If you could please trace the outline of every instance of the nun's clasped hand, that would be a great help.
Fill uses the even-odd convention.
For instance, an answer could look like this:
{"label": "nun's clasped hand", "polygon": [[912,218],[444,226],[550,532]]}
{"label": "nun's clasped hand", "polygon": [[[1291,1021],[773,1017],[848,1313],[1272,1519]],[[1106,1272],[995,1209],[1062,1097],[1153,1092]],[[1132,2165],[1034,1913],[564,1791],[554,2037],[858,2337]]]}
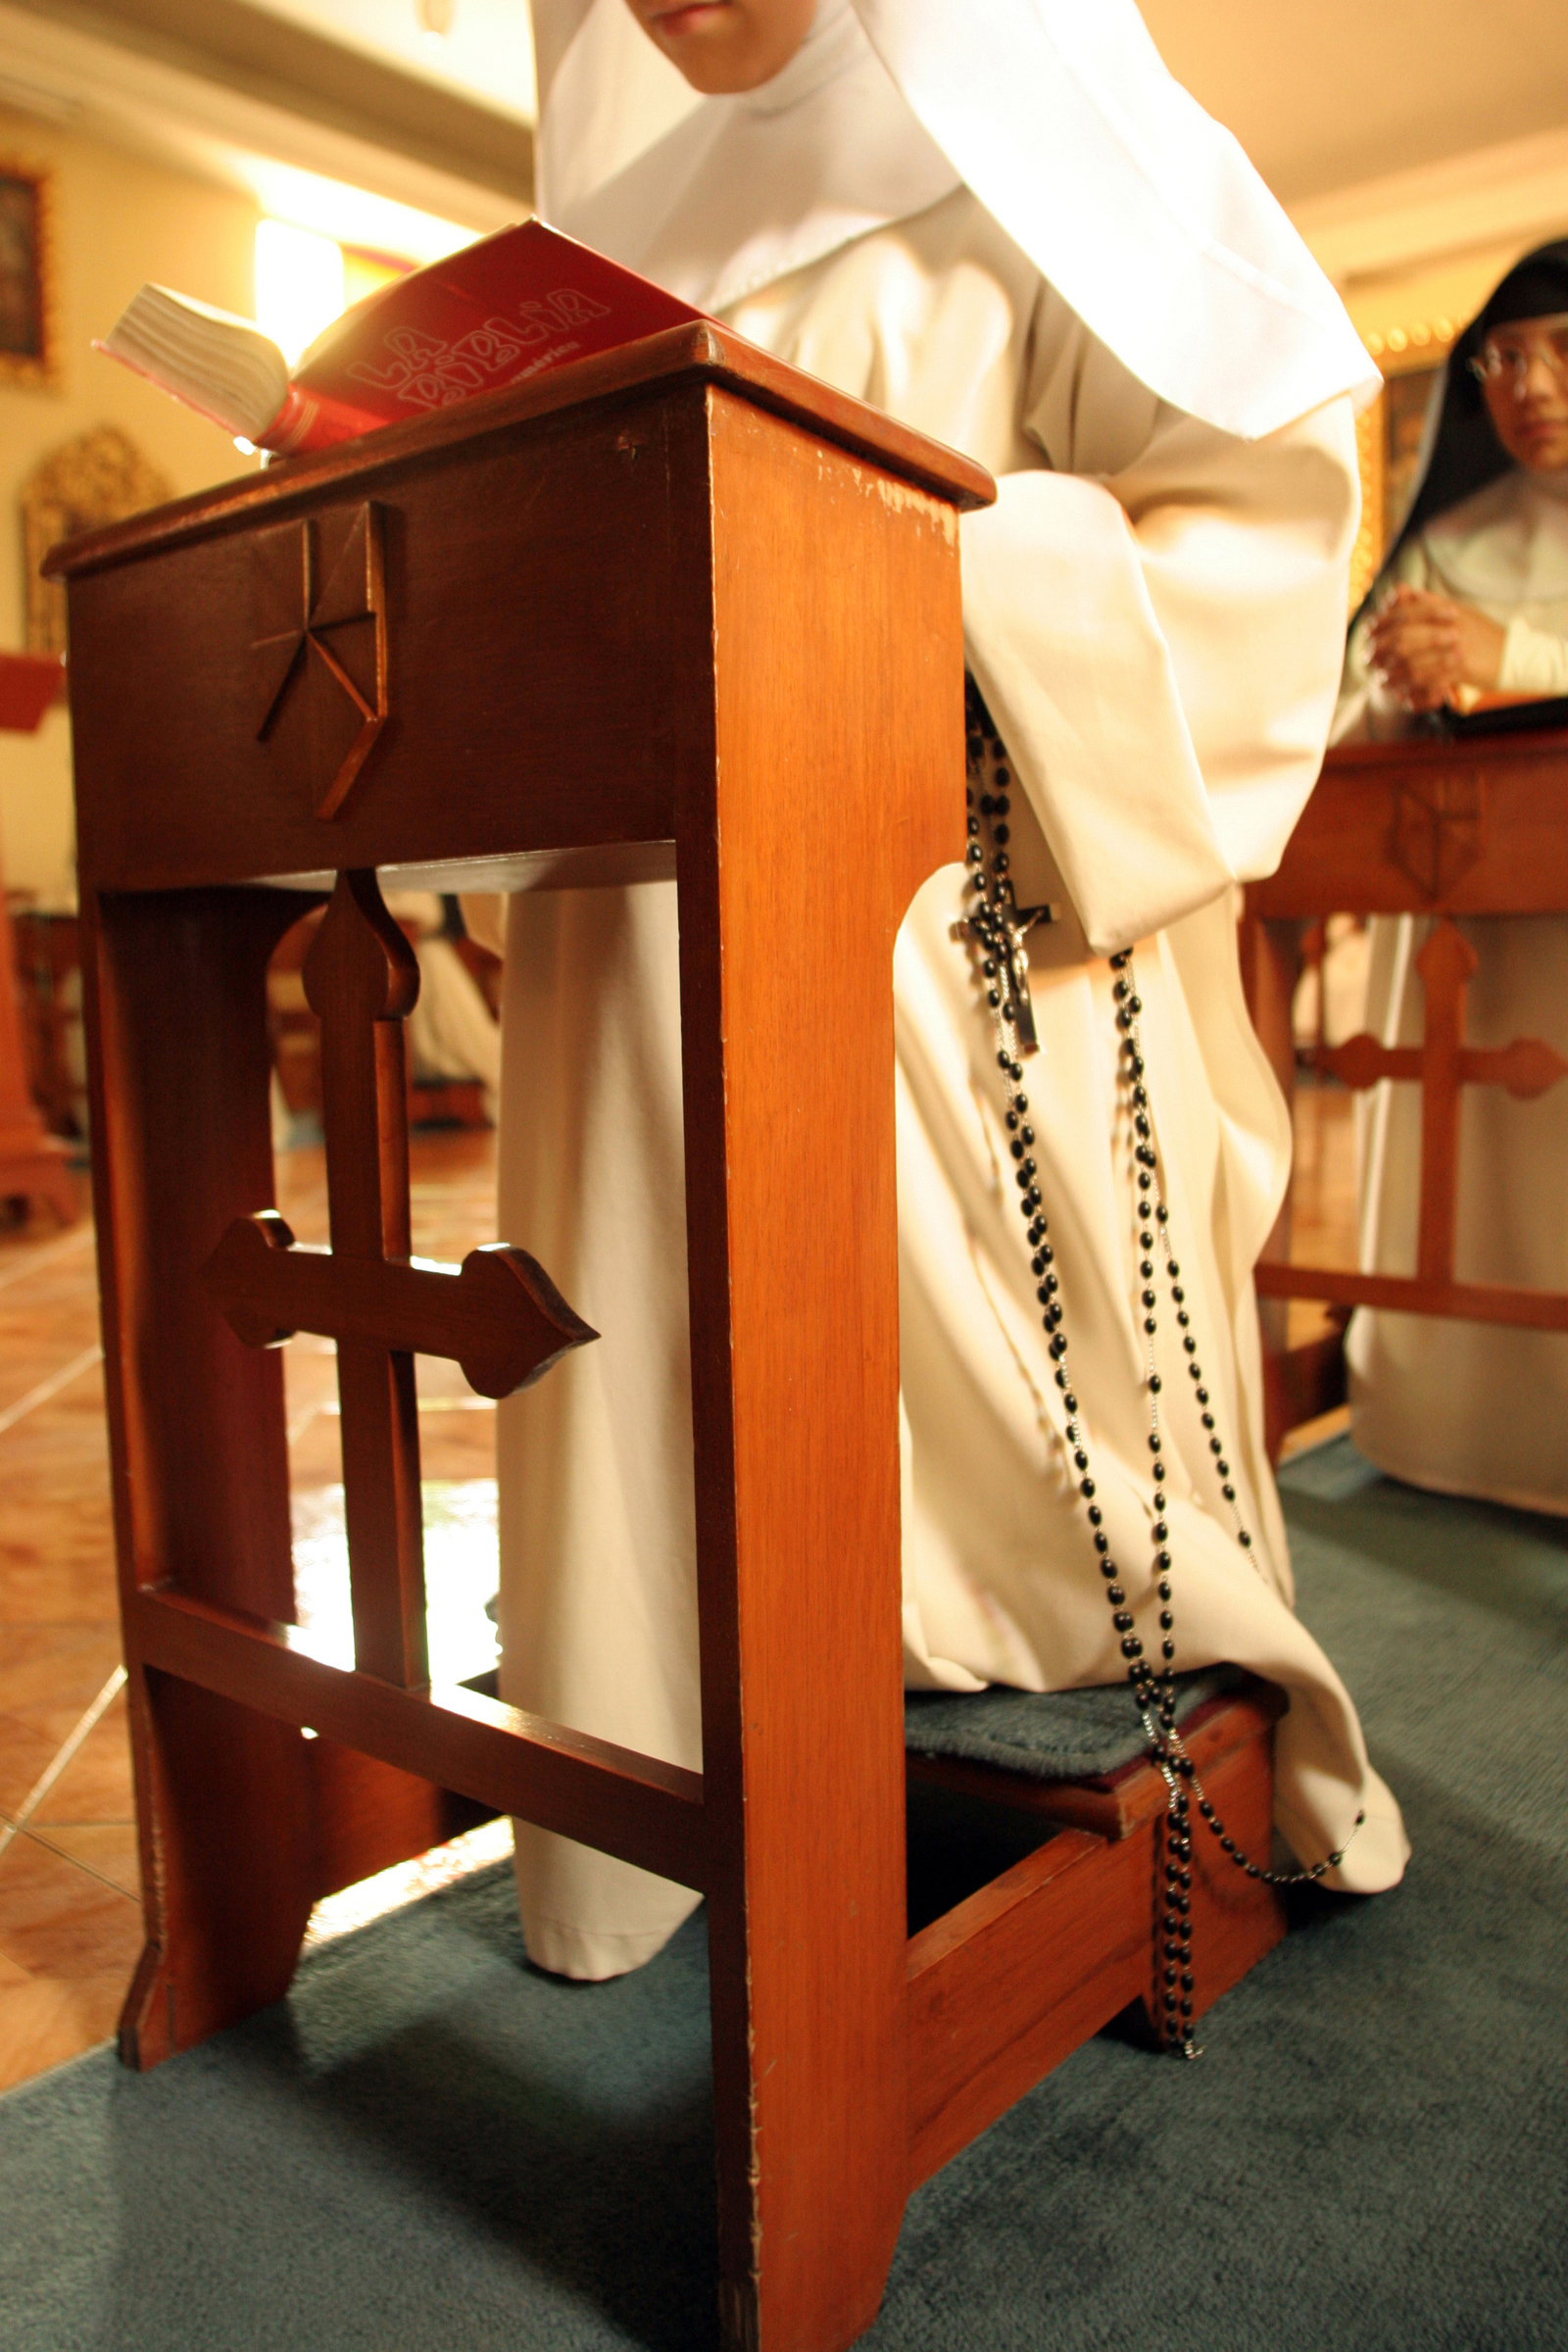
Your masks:
{"label": "nun's clasped hand", "polygon": [[1396,589],[1371,623],[1369,643],[1372,665],[1391,691],[1410,711],[1432,711],[1452,701],[1462,686],[1486,693],[1496,688],[1504,645],[1504,629],[1482,613],[1444,595],[1403,584]]}

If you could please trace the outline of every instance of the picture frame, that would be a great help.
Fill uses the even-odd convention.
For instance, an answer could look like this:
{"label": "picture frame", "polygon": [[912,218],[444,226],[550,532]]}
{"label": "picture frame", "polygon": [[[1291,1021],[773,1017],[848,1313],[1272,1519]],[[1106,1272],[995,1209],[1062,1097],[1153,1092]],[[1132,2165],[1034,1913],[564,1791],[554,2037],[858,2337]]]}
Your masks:
{"label": "picture frame", "polygon": [[58,364],[58,332],[52,229],[53,176],[47,168],[0,155],[0,386],[46,387],[55,383]]}
{"label": "picture frame", "polygon": [[1429,400],[1457,331],[1450,319],[1443,318],[1365,338],[1385,379],[1382,392],[1356,421],[1362,496],[1362,517],[1351,565],[1350,605],[1353,612],[1374,580],[1399,525],[1411,495]]}

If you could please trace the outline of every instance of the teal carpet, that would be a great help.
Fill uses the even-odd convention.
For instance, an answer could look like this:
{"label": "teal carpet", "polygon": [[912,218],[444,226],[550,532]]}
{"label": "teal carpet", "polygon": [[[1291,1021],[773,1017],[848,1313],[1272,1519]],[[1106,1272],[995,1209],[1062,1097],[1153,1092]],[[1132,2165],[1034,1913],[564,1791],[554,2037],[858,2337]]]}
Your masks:
{"label": "teal carpet", "polygon": [[[1202,2063],[1182,2068],[1106,2034],[1078,2053],[912,2200],[870,2352],[1521,2352],[1568,2342],[1568,1529],[1425,1496],[1374,1477],[1342,1444],[1302,1460],[1286,1479],[1302,1614],[1339,1663],[1361,1708],[1375,1759],[1405,1804],[1416,1855],[1404,1886],[1378,1900],[1300,1899],[1291,1936],[1209,2017]],[[100,2051],[0,2100],[0,2343],[7,2352],[707,2352],[713,2342],[712,2215],[704,1946],[700,1918],[644,1973],[606,1987],[572,1987],[527,1971],[504,1869],[462,1884],[312,1956],[288,2004],[140,2080]]]}

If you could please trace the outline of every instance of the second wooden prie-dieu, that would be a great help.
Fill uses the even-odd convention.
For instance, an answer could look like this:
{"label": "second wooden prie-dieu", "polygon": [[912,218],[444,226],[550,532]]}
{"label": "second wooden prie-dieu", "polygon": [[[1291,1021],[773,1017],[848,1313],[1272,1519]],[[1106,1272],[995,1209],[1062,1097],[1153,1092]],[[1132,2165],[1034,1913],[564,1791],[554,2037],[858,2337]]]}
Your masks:
{"label": "second wooden prie-dieu", "polygon": [[[983,470],[703,324],[230,486],[74,544],[52,561],[70,584],[80,869],[114,1491],[146,1905],[146,1949],[123,2016],[123,2054],[144,2068],[286,1993],[313,1902],[491,1810],[512,1811],[704,1891],[708,1902],[724,2340],[764,2352],[842,2352],[876,2312],[908,2191],[1107,2018],[1154,1996],[1154,1898],[1164,1787],[1146,1764],[1101,1788],[983,1791],[1040,1812],[1038,1848],[910,1939],[906,1913],[892,970],[894,933],[919,883],[963,852],[963,667],[956,515],[993,494]],[[677,876],[703,1714],[700,1776],[426,1679],[414,1351],[435,1348],[495,1395],[595,1339],[514,1236],[453,1272],[411,1260],[401,1032],[415,984],[372,877],[388,868],[471,888]],[[338,1342],[356,1653],[353,1671],[315,1657],[295,1624],[281,1361],[267,1342],[299,1327]],[[322,1020],[331,1253],[301,1253],[273,1215],[264,983],[275,940],[329,895],[307,982]],[[1268,1837],[1272,1704],[1259,1690],[1221,1700],[1188,1730],[1211,1795],[1254,1853]],[[1194,1857],[1200,2011],[1280,1934],[1277,1899],[1215,1857]]]}

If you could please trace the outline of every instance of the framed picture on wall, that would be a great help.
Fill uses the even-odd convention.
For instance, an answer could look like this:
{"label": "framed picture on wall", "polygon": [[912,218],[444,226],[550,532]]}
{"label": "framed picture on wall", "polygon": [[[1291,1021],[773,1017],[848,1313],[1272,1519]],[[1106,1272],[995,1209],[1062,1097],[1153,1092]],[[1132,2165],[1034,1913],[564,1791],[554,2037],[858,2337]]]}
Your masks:
{"label": "framed picture on wall", "polygon": [[1357,421],[1362,496],[1362,519],[1352,563],[1350,602],[1353,610],[1370,585],[1396,531],[1412,493],[1427,408],[1453,337],[1452,323],[1446,319],[1369,340],[1385,379],[1381,395]]}
{"label": "framed picture on wall", "polygon": [[1390,545],[1413,492],[1427,408],[1442,368],[1442,359],[1424,358],[1421,365],[1387,374],[1383,396],[1385,467],[1383,505],[1383,547]]}
{"label": "framed picture on wall", "polygon": [[0,384],[42,385],[52,381],[56,363],[54,302],[50,225],[50,176],[46,170],[0,158]]}

